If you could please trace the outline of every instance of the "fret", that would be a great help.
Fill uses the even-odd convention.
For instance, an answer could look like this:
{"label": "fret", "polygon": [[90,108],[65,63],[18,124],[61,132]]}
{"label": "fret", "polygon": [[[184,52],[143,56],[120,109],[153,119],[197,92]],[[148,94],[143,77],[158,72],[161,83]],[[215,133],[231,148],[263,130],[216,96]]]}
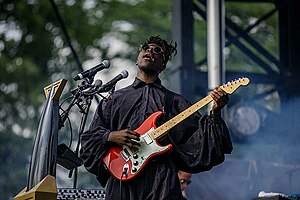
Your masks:
{"label": "fret", "polygon": [[209,95],[204,98],[200,100],[184,111],[180,113],[174,117],[163,124],[152,132],[151,134],[154,139],[157,139],[162,137],[166,134],[167,134],[169,130],[187,118],[196,112],[200,109],[208,104],[213,100],[211,96]]}

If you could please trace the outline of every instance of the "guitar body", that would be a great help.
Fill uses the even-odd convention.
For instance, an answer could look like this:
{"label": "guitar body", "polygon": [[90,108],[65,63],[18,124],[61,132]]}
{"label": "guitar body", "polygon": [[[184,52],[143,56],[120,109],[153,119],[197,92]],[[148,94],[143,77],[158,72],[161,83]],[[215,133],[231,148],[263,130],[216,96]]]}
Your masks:
{"label": "guitar body", "polygon": [[135,130],[140,136],[140,141],[138,141],[140,144],[139,150],[137,152],[133,152],[129,147],[125,146],[119,146],[111,148],[106,154],[103,159],[104,163],[109,170],[112,176],[120,180],[128,180],[132,179],[139,174],[147,163],[154,157],[158,155],[163,154],[167,152],[172,148],[171,144],[164,146],[162,146],[152,137],[151,132],[157,128],[156,123],[157,119],[164,113],[160,111],[157,111],[147,118],[140,127]]}

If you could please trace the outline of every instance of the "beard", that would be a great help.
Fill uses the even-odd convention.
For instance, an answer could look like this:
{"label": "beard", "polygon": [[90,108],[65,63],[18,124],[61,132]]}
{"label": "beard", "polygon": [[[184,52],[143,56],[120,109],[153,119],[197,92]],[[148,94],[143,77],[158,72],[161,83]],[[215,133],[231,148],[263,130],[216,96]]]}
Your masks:
{"label": "beard", "polygon": [[159,72],[158,68],[161,68],[156,65],[154,64],[156,63],[148,63],[141,61],[143,62],[138,63],[138,65],[139,69],[143,71],[145,73],[149,75],[159,74]]}
{"label": "beard", "polygon": [[157,71],[151,68],[139,68],[142,69],[144,73],[149,74],[147,75],[157,74]]}

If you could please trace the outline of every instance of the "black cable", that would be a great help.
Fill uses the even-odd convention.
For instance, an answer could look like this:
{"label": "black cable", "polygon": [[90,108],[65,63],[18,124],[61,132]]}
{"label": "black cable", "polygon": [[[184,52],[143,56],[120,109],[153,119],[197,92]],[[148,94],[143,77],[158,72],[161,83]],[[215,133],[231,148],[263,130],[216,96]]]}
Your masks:
{"label": "black cable", "polygon": [[73,138],[73,134],[71,122],[69,116],[67,119],[69,124],[70,132],[70,138],[69,149],[71,149],[72,140]]}
{"label": "black cable", "polygon": [[122,177],[120,180],[120,200],[122,200]]}
{"label": "black cable", "polygon": [[122,200],[122,180],[123,176],[127,177],[128,175],[128,168],[125,167],[123,170],[120,180],[120,200]]}
{"label": "black cable", "polygon": [[79,71],[82,72],[83,70],[83,66],[82,68],[81,62],[80,62],[76,52],[75,51],[73,45],[72,46],[71,41],[68,33],[63,20],[58,10],[57,6],[54,1],[55,0],[50,0],[51,3],[57,18],[58,18],[58,21],[62,29],[63,33],[64,34],[68,44],[71,50],[77,65]]}
{"label": "black cable", "polygon": [[[67,117],[68,122],[70,131],[70,140],[68,148],[71,148],[72,141],[73,137],[73,134],[71,122],[69,117]],[[62,115],[64,112],[65,114],[65,110],[61,107],[62,103],[59,107],[59,109],[63,111]]]}
{"label": "black cable", "polygon": [[74,96],[70,96],[68,97],[61,102],[60,105],[61,111],[62,109],[64,111],[61,107],[67,100],[73,97]]}
{"label": "black cable", "polygon": [[[78,56],[71,42],[71,40],[68,33],[64,22],[58,10],[57,6],[54,1],[55,0],[50,0],[50,2],[54,10],[55,14],[62,29],[63,33],[64,34],[67,41],[67,43],[70,48],[73,55],[79,71],[82,72],[83,70],[83,68]],[[95,98],[95,99],[98,104],[99,104],[100,101],[96,95]],[[85,79],[89,82],[92,82],[93,79]]]}

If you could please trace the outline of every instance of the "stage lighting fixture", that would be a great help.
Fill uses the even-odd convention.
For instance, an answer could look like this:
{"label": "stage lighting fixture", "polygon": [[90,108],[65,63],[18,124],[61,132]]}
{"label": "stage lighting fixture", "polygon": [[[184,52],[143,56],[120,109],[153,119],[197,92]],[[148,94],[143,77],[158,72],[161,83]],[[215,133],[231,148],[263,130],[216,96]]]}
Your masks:
{"label": "stage lighting fixture", "polygon": [[231,131],[233,135],[236,139],[242,140],[250,137],[256,135],[261,125],[261,117],[256,107],[252,105],[243,104],[239,104],[232,107],[228,110],[228,122],[229,128],[233,131]]}

